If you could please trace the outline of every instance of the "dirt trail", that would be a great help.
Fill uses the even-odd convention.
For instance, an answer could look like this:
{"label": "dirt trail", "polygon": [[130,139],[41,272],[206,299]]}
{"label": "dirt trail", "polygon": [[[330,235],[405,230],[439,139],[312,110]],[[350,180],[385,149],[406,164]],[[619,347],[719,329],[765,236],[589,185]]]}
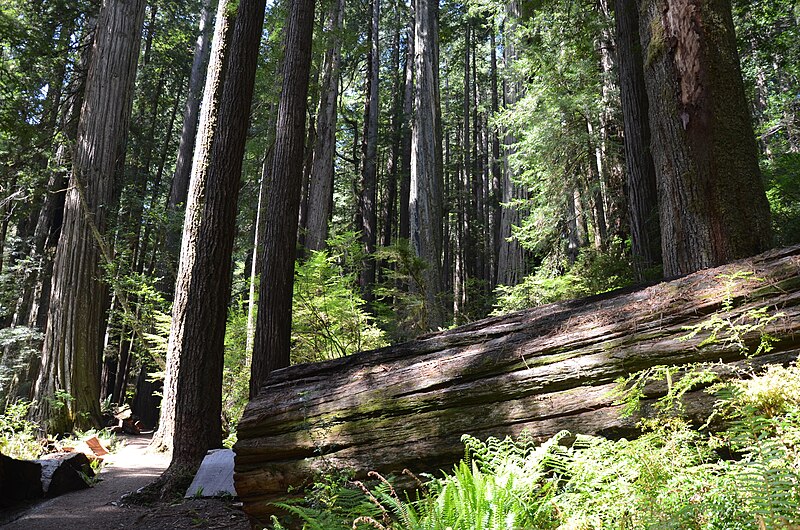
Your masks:
{"label": "dirt trail", "polygon": [[147,453],[146,448],[150,441],[150,436],[127,436],[122,439],[127,444],[115,454],[110,455],[99,477],[101,481],[91,488],[67,494],[38,504],[21,513],[15,514],[16,519],[1,527],[5,530],[61,530],[68,528],[87,530],[136,529],[225,528],[241,530],[250,528],[246,518],[237,506],[228,502],[211,499],[191,499],[179,505],[158,504],[150,506],[119,506],[119,500],[125,493],[137,490],[151,482],[163,472],[169,464],[169,460],[165,455]]}

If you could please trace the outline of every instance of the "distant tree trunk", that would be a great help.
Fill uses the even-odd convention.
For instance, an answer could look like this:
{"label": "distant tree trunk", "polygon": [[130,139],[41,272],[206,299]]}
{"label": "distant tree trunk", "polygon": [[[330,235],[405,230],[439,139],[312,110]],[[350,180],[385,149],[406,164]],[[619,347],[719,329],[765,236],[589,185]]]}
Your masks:
{"label": "distant tree trunk", "polygon": [[166,263],[164,287],[171,291],[174,286],[174,279],[176,273],[181,234],[177,216],[181,206],[186,204],[192,167],[193,152],[198,128],[198,117],[202,98],[205,75],[211,47],[210,38],[213,27],[211,23],[211,0],[203,0],[197,37],[195,45],[181,134],[176,164],[167,206],[168,215],[171,219],[167,226],[165,259]]}
{"label": "distant tree trunk", "polygon": [[[499,252],[501,243],[500,238],[501,205],[502,191],[501,185],[502,173],[500,153],[500,138],[497,129],[493,127],[491,133],[492,150],[491,165],[491,191],[489,197],[490,218],[491,256],[492,270],[489,276],[492,288],[497,284],[497,271]],[[495,31],[492,27],[490,44],[491,50],[491,99],[492,115],[496,116],[499,112],[498,72]]]}
{"label": "distant tree trunk", "polygon": [[302,173],[303,141],[310,69],[315,2],[311,0],[294,0],[290,5],[286,29],[283,86],[278,111],[275,147],[267,205],[264,259],[259,295],[259,304],[250,380],[250,397],[254,396],[271,371],[289,365],[291,330],[291,314],[299,203]]}
{"label": "distant tree trunk", "polygon": [[[522,281],[526,272],[525,267],[523,250],[518,241],[512,234],[512,227],[519,224],[520,214],[519,210],[513,206],[504,206],[501,213],[500,230],[500,245],[498,263],[497,284],[513,286]],[[506,7],[506,16],[504,40],[504,58],[507,71],[517,58],[515,35],[519,9],[518,1],[510,1]],[[507,132],[504,138],[505,156],[502,187],[502,202],[506,204],[522,196],[522,190],[513,182],[511,169],[509,165],[508,155],[513,154],[513,145],[517,140]],[[504,106],[510,106],[517,102],[519,95],[519,83],[512,79],[506,79],[504,83]]]}
{"label": "distant tree trunk", "polygon": [[379,95],[379,34],[380,0],[370,0],[371,19],[369,41],[370,50],[368,56],[367,93],[364,116],[365,122],[362,149],[363,159],[360,190],[359,213],[362,246],[366,255],[360,277],[360,286],[365,300],[370,304],[373,299],[372,290],[375,284],[376,272],[376,263],[372,255],[375,251],[377,240],[377,158]]}
{"label": "distant tree trunk", "polygon": [[602,155],[599,150],[599,147],[593,143],[594,132],[594,128],[589,117],[586,117],[585,122],[587,133],[587,149],[586,154],[588,169],[587,189],[591,200],[593,227],[593,232],[595,248],[599,250],[604,250],[608,238],[607,225],[607,219],[603,189],[603,176]]}
{"label": "distant tree trunk", "polygon": [[437,147],[437,135],[439,131],[438,58],[438,3],[434,0],[417,0],[415,7],[415,67],[414,118],[412,128],[410,206],[410,228],[412,244],[416,254],[428,264],[424,274],[425,283],[426,321],[423,326],[434,329],[444,324],[444,317],[438,298],[442,290],[441,265],[442,236],[441,231],[442,192],[440,179],[441,173],[441,154]]}
{"label": "distant tree trunk", "polygon": [[[81,113],[69,189],[66,196],[63,227],[55,257],[51,301],[42,358],[42,368],[36,384],[34,398],[37,404],[32,416],[49,432],[66,432],[74,427],[96,426],[99,419],[99,367],[101,362],[105,291],[100,268],[101,250],[99,240],[105,234],[107,211],[113,210],[117,189],[116,177],[124,164],[125,140],[127,134],[145,5],[143,0],[109,0],[101,10],[86,82],[85,99]],[[63,407],[53,406],[62,392],[70,395]]]}
{"label": "distant tree trunk", "polygon": [[222,371],[224,348],[224,336],[231,282],[231,257],[236,225],[236,209],[265,8],[265,0],[241,0],[236,4],[223,0],[219,4],[211,61],[208,70],[197,145],[192,168],[167,357],[167,367],[160,428],[152,444],[172,448],[172,460],[164,476],[167,493],[184,472],[195,470],[208,449],[221,446]]}
{"label": "distant tree trunk", "polygon": [[314,153],[309,192],[309,206],[305,244],[307,250],[320,250],[324,248],[328,233],[328,223],[330,216],[330,197],[333,189],[337,116],[338,112],[339,73],[341,58],[341,38],[340,33],[343,21],[345,0],[336,0],[332,5],[327,25],[331,36],[331,42],[326,54],[317,121],[317,135]]}
{"label": "distant tree trunk", "polygon": [[626,194],[628,205],[632,252],[635,272],[639,280],[643,280],[643,270],[661,264],[661,249],[655,169],[650,149],[650,128],[648,118],[648,103],[645,83],[642,50],[639,38],[639,10],[635,3],[627,0],[616,0],[616,35],[619,78],[624,127],[624,142],[626,165]]}
{"label": "distant tree trunk", "polygon": [[651,146],[657,175],[664,274],[669,278],[755,254],[769,247],[771,240],[769,210],[758,165],[758,152],[744,91],[734,32],[730,2],[722,0],[699,2],[687,0],[655,0],[645,2],[640,21],[641,43],[646,56],[645,67],[652,137]]}
{"label": "distant tree trunk", "polygon": [[410,202],[412,134],[411,126],[413,115],[414,89],[414,77],[415,19],[414,10],[415,0],[411,0],[411,13],[406,41],[405,76],[403,95],[403,118],[401,148],[401,158],[399,204],[399,238],[410,240],[410,213],[409,206]]}
{"label": "distant tree trunk", "polygon": [[402,107],[402,86],[403,82],[400,57],[401,32],[399,4],[395,3],[395,32],[393,38],[391,66],[394,75],[391,120],[391,151],[388,163],[386,197],[382,214],[382,245],[386,247],[391,246],[396,226],[397,196],[399,168],[402,146],[402,128],[403,124]]}
{"label": "distant tree trunk", "polygon": [[257,279],[263,255],[261,249],[263,245],[265,212],[264,206],[268,190],[268,169],[271,164],[271,143],[267,142],[270,146],[264,156],[257,203],[256,216],[254,221],[253,252],[249,282],[248,311],[247,319],[245,353],[252,354],[255,335],[256,299]]}

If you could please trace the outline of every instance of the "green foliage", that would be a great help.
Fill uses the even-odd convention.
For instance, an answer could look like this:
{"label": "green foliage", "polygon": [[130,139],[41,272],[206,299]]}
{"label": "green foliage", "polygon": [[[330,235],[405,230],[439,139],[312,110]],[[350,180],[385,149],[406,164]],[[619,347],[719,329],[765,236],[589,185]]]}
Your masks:
{"label": "green foliage", "polygon": [[416,256],[408,240],[400,240],[392,246],[379,248],[374,255],[376,260],[387,265],[383,272],[383,281],[374,291],[380,302],[375,304],[382,324],[387,327],[394,341],[407,340],[427,331],[427,316],[430,311],[426,301],[424,271],[427,267],[426,263]]}
{"label": "green foliage", "polygon": [[773,232],[778,246],[787,246],[800,242],[800,152],[779,154],[765,161],[762,167],[767,183],[767,197],[769,201],[772,215]]}
{"label": "green foliage", "polygon": [[593,295],[629,285],[634,281],[628,257],[620,244],[615,244],[607,251],[603,252],[588,248],[581,250],[574,264],[570,266],[564,263],[545,263],[537,269],[535,273],[525,277],[521,283],[515,286],[498,286],[495,291],[497,298],[494,314],[501,314],[554,302]]}
{"label": "green foliage", "polygon": [[3,414],[0,414],[0,453],[13,458],[24,459],[36,459],[42,452],[42,445],[37,441],[38,427],[36,423],[27,420],[28,412],[32,403],[22,400],[7,404]]}
{"label": "green foliage", "polygon": [[361,255],[355,233],[350,232],[328,240],[328,250],[311,253],[306,261],[297,264],[293,304],[292,363],[320,361],[345,356],[359,351],[381,347],[386,344],[383,332],[376,326],[372,317],[365,311],[365,304],[359,293],[354,263]]}
{"label": "green foliage", "polygon": [[34,382],[28,380],[27,374],[31,366],[38,363],[41,355],[41,344],[44,336],[38,329],[21,326],[13,327],[0,329],[0,349],[3,353],[0,362],[0,412],[4,411],[5,401],[12,401],[17,397],[29,395],[30,387]]}
{"label": "green foliage", "polygon": [[229,434],[223,443],[227,447],[231,448],[236,441],[236,427],[249,397],[250,363],[250,352],[246,351],[247,337],[247,304],[240,300],[229,309],[225,337],[225,348],[223,370],[223,383],[222,394],[223,406],[222,410],[224,430]]}
{"label": "green foliage", "polygon": [[[734,289],[742,281],[761,281],[749,272],[739,271],[731,274],[720,274],[717,278],[723,282],[724,292],[719,311],[713,313],[706,319],[696,325],[682,328],[688,333],[679,339],[685,341],[696,339],[700,335],[704,337],[695,347],[702,348],[720,344],[726,347],[735,347],[742,354],[749,358],[770,352],[776,339],[765,331],[765,327],[776,319],[782,317],[784,312],[769,313],[767,308],[750,309],[735,317],[731,315],[734,305]],[[656,401],[656,408],[663,412],[674,411],[681,412],[681,397],[688,391],[717,382],[719,378],[714,368],[722,368],[721,364],[700,363],[678,366],[659,365],[616,379],[617,386],[612,393],[617,403],[623,405],[623,415],[630,415],[639,410],[640,402],[645,395],[645,386],[663,382],[667,385],[665,394]],[[751,340],[756,334],[759,338],[757,347],[752,352],[746,340]]]}
{"label": "green foliage", "polygon": [[[764,281],[753,277],[751,272],[740,271],[730,274],[722,274],[717,277],[724,281],[725,292],[721,306],[721,311],[713,313],[710,317],[697,325],[683,328],[689,332],[681,340],[692,340],[699,334],[708,334],[697,346],[703,347],[719,343],[736,346],[740,352],[749,356],[756,356],[770,352],[776,339],[764,331],[765,327],[776,319],[785,315],[781,312],[770,314],[767,307],[751,309],[734,318],[729,314],[734,307],[734,298],[733,291],[736,285],[744,280]],[[756,351],[750,352],[745,340],[757,333],[760,339]]]}

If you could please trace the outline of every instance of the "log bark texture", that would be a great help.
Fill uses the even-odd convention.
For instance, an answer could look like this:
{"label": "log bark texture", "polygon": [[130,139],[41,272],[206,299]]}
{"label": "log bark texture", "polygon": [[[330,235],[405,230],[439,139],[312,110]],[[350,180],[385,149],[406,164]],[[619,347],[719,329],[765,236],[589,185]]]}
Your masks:
{"label": "log bark texture", "polygon": [[[369,470],[399,474],[405,467],[416,473],[447,469],[463,455],[462,433],[479,437],[515,435],[524,430],[543,440],[562,430],[615,437],[634,435],[637,418],[620,418],[620,408],[609,395],[616,378],[653,366],[701,362],[748,363],[789,362],[800,349],[800,245],[644,288],[623,290],[583,299],[558,303],[481,321],[395,346],[322,363],[295,366],[273,372],[247,407],[238,428],[235,482],[246,511],[257,521],[269,512],[268,501],[286,494],[288,486],[306,486],[315,473],[350,468],[363,477]],[[700,348],[703,334],[686,341],[687,329],[722,311],[726,299],[732,300],[733,308],[726,316],[735,320],[753,309],[767,307],[769,314],[780,314],[765,329],[779,340],[770,354],[746,362],[740,347],[721,340]],[[685,403],[690,415],[710,411],[714,398],[698,390]],[[747,346],[753,349],[760,336],[746,336]]]}

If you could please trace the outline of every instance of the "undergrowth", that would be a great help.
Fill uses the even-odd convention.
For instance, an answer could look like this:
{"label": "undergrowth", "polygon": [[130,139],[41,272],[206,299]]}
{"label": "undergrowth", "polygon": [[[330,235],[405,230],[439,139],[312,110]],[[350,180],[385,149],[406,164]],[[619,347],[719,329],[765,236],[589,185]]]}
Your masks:
{"label": "undergrowth", "polygon": [[398,493],[381,476],[371,488],[344,478],[325,477],[303,500],[281,505],[290,519],[273,519],[272,528],[279,529],[299,524],[306,529],[480,530],[527,529],[589,530],[600,529],[700,529],[705,530],[800,529],[800,367],[795,365],[787,368],[776,366],[751,379],[716,384],[712,388],[718,399],[714,414],[724,419],[727,429],[716,433],[694,429],[672,413],[641,423],[644,434],[635,440],[610,440],[593,436],[575,435],[565,431],[538,445],[526,432],[517,438],[480,440],[464,435],[466,456],[451,472],[420,487],[417,494]]}

